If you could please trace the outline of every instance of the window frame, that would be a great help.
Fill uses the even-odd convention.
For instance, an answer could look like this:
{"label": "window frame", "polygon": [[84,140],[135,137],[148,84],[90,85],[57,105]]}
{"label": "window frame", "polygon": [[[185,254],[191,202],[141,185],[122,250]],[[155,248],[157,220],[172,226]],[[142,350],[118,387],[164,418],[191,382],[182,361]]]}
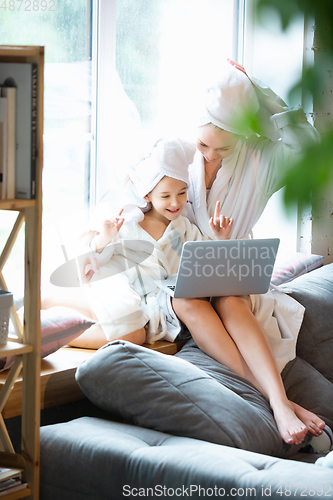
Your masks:
{"label": "window frame", "polygon": [[[93,17],[93,60],[95,60],[95,65],[93,89],[96,97],[96,102],[92,103],[93,107],[92,114],[92,122],[94,129],[92,140],[93,147],[92,152],[90,183],[90,206],[91,210],[95,207],[101,196],[105,188],[101,173],[107,159],[107,153],[103,150],[105,142],[104,132],[102,124],[105,122],[110,104],[110,96],[113,86],[113,70],[116,66],[116,8],[117,0],[94,0]],[[244,53],[246,0],[232,0],[233,6],[233,26],[232,55],[233,59],[242,62]]]}
{"label": "window frame", "polygon": [[113,70],[116,63],[116,0],[94,0],[93,15],[93,61],[95,61],[93,76],[93,87],[94,95],[96,99],[92,106],[93,147],[92,156],[90,182],[90,208],[92,209],[100,198],[99,194],[103,186],[103,180],[99,174],[98,169],[98,165],[103,165],[105,156],[103,149],[103,145],[104,133],[102,124],[105,123],[109,106],[105,104],[110,102],[110,92],[112,92]]}
{"label": "window frame", "polygon": [[[94,29],[95,36],[93,56],[96,61],[95,82],[96,86],[95,90],[96,104],[93,113],[95,128],[93,135],[92,146],[93,157],[90,179],[90,208],[93,209],[105,190],[105,183],[103,173],[107,160],[107,152],[104,144],[108,144],[105,127],[103,127],[110,108],[110,96],[112,92],[114,69],[116,65],[116,14],[117,0],[94,0]],[[233,0],[233,23],[232,58],[245,66],[251,75],[256,57],[252,50],[254,42],[255,18],[253,14],[257,0]],[[296,252],[300,250],[300,220],[299,215],[296,224],[296,230],[298,234],[291,244]],[[305,49],[303,46],[303,54]]]}

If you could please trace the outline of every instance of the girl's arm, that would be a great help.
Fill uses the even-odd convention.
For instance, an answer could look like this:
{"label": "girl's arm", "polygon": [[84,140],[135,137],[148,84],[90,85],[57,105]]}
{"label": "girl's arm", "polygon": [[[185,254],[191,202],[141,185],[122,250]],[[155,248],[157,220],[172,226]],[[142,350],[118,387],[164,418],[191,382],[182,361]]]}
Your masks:
{"label": "girl's arm", "polygon": [[110,218],[111,219],[104,220],[101,231],[100,233],[96,235],[93,241],[93,244],[97,253],[101,253],[107,245],[113,241],[117,237],[118,233],[124,222],[124,218],[120,216],[122,215],[123,209],[121,209],[118,216]]}
{"label": "girl's arm", "polygon": [[84,284],[88,283],[94,274],[99,272],[99,265],[103,264],[103,260],[108,261],[113,253],[113,250],[106,255],[103,259],[97,258],[97,254],[101,254],[108,244],[112,242],[117,236],[120,229],[124,222],[124,218],[120,217],[123,211],[123,208],[117,216],[104,221],[100,232],[91,230],[86,233],[81,239],[78,261],[80,272],[80,281]]}

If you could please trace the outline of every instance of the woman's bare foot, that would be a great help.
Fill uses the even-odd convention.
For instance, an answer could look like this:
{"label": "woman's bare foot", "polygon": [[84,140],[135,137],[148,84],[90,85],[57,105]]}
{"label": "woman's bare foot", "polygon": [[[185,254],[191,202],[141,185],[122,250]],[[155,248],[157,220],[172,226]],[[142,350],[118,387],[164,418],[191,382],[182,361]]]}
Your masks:
{"label": "woman's bare foot", "polygon": [[291,402],[295,413],[300,420],[306,425],[307,429],[307,435],[317,436],[321,435],[326,424],[322,419],[312,412],[307,410],[295,403]]}
{"label": "woman's bare foot", "polygon": [[292,403],[286,400],[286,404],[280,401],[273,405],[271,401],[271,406],[273,410],[275,420],[280,434],[283,439],[286,443],[291,445],[293,444],[297,445],[302,443],[308,431],[307,427],[298,417],[295,413]]}

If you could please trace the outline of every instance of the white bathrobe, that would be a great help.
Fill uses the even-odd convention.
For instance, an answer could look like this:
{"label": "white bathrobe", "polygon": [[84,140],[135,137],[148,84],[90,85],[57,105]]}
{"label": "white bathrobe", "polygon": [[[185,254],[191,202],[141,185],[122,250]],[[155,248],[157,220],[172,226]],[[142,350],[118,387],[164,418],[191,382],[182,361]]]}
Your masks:
{"label": "white bathrobe", "polygon": [[[318,131],[307,122],[304,112],[300,108],[283,112],[270,117],[269,135],[275,140],[254,136],[239,139],[232,154],[224,160],[210,191],[206,192],[204,165],[203,158],[200,152],[196,152],[193,163],[189,166],[190,182],[190,187],[188,191],[188,204],[184,213],[190,220],[198,226],[205,236],[211,238],[211,234],[208,223],[209,217],[213,215],[217,199],[221,202],[221,213],[234,219],[231,237],[235,239],[248,238],[251,231],[261,215],[271,195],[282,187],[281,182],[282,170],[287,161],[291,160],[299,155],[304,146],[320,140]],[[275,137],[272,125],[275,129]]]}
{"label": "white bathrobe", "polygon": [[161,238],[156,242],[141,226],[134,221],[125,222],[119,232],[119,240],[107,246],[100,254],[96,253],[96,258],[100,268],[99,274],[95,275],[91,281],[90,296],[91,305],[109,341],[147,325],[147,342],[151,343],[166,336],[168,340],[174,340],[181,328],[178,321],[169,309],[170,304],[154,280],[158,280],[166,278],[178,271],[182,246],[185,241],[202,241],[202,235],[196,226],[190,223],[188,219],[181,216],[169,224]]}
{"label": "white bathrobe", "polygon": [[[174,313],[168,296],[156,284],[154,280],[166,278],[178,271],[182,247],[185,241],[200,241],[204,239],[197,227],[189,222],[187,218],[182,216],[170,223],[162,237],[157,242],[139,225],[133,221],[125,222],[119,233],[119,240],[107,246],[100,254],[95,254],[100,267],[100,273],[91,280],[90,297],[92,307],[109,341],[146,326],[147,342],[151,343],[162,338],[173,341],[181,330],[181,325]],[[267,294],[251,296],[254,314],[264,328],[276,359],[280,372],[287,362],[295,357],[296,340],[303,318],[304,308],[289,296],[276,290],[271,290]]]}

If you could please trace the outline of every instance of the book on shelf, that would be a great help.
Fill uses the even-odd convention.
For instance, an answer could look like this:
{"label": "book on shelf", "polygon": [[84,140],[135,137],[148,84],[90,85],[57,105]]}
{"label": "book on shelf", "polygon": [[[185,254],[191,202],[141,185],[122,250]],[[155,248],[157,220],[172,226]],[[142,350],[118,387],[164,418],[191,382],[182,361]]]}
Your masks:
{"label": "book on shelf", "polygon": [[0,483],[0,492],[5,491],[22,483],[21,481],[13,478],[5,480],[1,482]]}
{"label": "book on shelf", "polygon": [[22,470],[23,469],[18,468],[14,468],[0,467],[0,487],[3,483],[3,482],[13,478],[21,478]]}
{"label": "book on shelf", "polygon": [[0,199],[4,199],[4,186],[6,185],[5,180],[5,172],[4,170],[5,166],[5,162],[4,160],[6,156],[6,152],[4,149],[6,145],[6,142],[4,138],[5,130],[5,125],[4,125],[6,110],[6,101],[0,98]]}
{"label": "book on shelf", "polygon": [[8,495],[17,491],[20,491],[27,488],[27,483],[22,483],[22,481],[17,479],[10,479],[6,481],[4,481],[2,488],[2,483],[0,483],[0,497],[2,497]]}
{"label": "book on shelf", "polygon": [[15,87],[16,91],[15,122],[15,139],[16,143],[15,158],[15,198],[28,199],[34,199],[36,194],[36,161],[37,139],[37,65],[30,63],[8,63],[0,62],[0,85],[3,87]]}
{"label": "book on shelf", "polygon": [[3,110],[3,117],[0,144],[1,142],[2,160],[2,167],[3,177],[1,199],[15,198],[15,152],[16,148],[15,127],[16,87],[0,87],[0,98]]}
{"label": "book on shelf", "polygon": [[[0,466],[0,497],[13,492],[18,491],[27,487],[26,482],[22,483],[21,477],[23,470],[22,468],[14,467],[6,467]],[[11,465],[22,465],[18,456],[13,456]]]}

